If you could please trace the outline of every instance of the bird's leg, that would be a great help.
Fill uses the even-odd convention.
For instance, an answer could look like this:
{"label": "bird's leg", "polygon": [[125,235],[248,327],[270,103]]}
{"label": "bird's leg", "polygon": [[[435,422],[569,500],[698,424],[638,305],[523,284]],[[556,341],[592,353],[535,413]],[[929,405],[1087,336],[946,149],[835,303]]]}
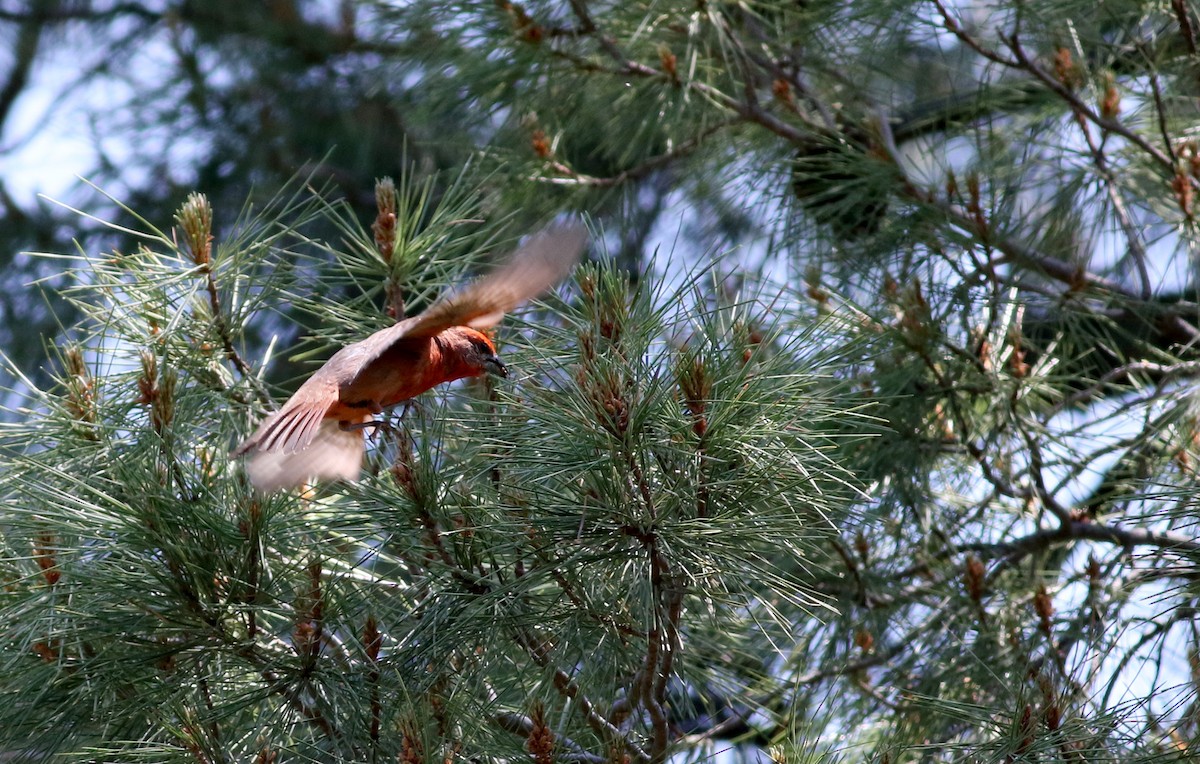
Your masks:
{"label": "bird's leg", "polygon": [[401,421],[404,419],[410,410],[416,408],[417,404],[417,398],[412,398],[405,401],[398,417]]}
{"label": "bird's leg", "polygon": [[[339,421],[339,428],[344,431],[363,431],[369,427],[372,431],[369,437],[374,438],[380,431],[390,436],[398,442],[403,434],[402,428],[388,420],[389,419],[369,419],[361,422]],[[397,422],[401,422],[411,409],[415,408],[418,401],[414,398],[405,401],[399,414],[396,418]],[[383,408],[377,405],[370,405],[371,414],[383,414]]]}
{"label": "bird's leg", "polygon": [[385,419],[372,419],[361,422],[339,422],[340,429],[344,431],[361,431],[371,427],[372,431],[372,437],[377,433],[381,431],[395,436],[395,429],[391,423]]}

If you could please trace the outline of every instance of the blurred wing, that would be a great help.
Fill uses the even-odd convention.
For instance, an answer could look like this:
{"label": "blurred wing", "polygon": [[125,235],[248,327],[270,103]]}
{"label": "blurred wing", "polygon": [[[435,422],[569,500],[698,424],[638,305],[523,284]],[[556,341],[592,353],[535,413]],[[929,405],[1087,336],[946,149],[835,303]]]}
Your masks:
{"label": "blurred wing", "polygon": [[365,450],[363,433],[359,430],[346,431],[341,429],[337,421],[331,419],[321,421],[307,446],[299,450],[289,450],[285,448],[266,449],[260,448],[247,460],[246,469],[253,486],[261,491],[270,492],[295,488],[307,482],[325,481],[341,479],[353,482],[358,479]]}
{"label": "blurred wing", "polygon": [[480,329],[496,325],[505,314],[524,302],[544,292],[565,278],[579,259],[586,241],[586,230],[580,225],[564,225],[546,229],[533,236],[513,253],[505,263],[479,280],[441,299],[423,312],[377,332],[342,352],[355,348],[354,371],[352,377],[383,354],[394,343],[407,338],[428,338],[456,325]]}
{"label": "blurred wing", "polygon": [[509,312],[524,302],[541,294],[565,278],[578,260],[586,240],[586,232],[580,225],[551,227],[533,236],[513,253],[508,261],[476,282],[440,300],[415,318],[405,335],[415,337],[428,337],[454,326],[467,326],[478,330],[496,325]]}
{"label": "blurred wing", "polygon": [[247,455],[246,470],[252,484],[261,491],[270,492],[297,487],[308,481],[341,479],[355,481],[358,477],[365,448],[362,430],[342,430],[338,419],[326,418],[329,408],[338,401],[340,370],[355,365],[362,353],[362,349],[353,345],[340,351],[306,381],[278,411],[264,419],[255,432],[231,453],[234,458]]}
{"label": "blurred wing", "polygon": [[338,389],[330,373],[324,373],[328,367],[327,363],[304,383],[283,406],[280,410],[270,415],[263,421],[252,435],[232,452],[233,457],[241,456],[253,450],[291,453],[305,449],[313,440],[329,407],[337,401]]}

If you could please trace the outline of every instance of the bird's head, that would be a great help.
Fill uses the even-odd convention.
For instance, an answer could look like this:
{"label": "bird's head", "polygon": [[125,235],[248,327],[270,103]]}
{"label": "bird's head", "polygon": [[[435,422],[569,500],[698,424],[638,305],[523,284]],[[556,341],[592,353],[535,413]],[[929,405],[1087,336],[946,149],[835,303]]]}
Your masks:
{"label": "bird's head", "polygon": [[485,334],[472,328],[460,326],[446,330],[438,337],[447,361],[451,362],[455,368],[456,378],[489,374],[500,377],[508,377],[508,370],[497,356],[495,347],[491,339]]}

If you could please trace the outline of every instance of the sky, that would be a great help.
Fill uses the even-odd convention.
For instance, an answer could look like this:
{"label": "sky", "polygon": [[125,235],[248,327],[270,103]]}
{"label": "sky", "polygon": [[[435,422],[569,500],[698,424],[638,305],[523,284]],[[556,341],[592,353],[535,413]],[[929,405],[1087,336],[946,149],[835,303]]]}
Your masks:
{"label": "sky", "polygon": [[58,72],[39,72],[36,76],[37,85],[26,89],[19,98],[0,143],[4,150],[0,157],[3,163],[2,178],[9,192],[23,207],[31,204],[39,193],[58,198],[79,185],[77,177],[95,166],[97,154],[80,117],[81,97],[70,97],[64,102],[57,102],[52,84]]}

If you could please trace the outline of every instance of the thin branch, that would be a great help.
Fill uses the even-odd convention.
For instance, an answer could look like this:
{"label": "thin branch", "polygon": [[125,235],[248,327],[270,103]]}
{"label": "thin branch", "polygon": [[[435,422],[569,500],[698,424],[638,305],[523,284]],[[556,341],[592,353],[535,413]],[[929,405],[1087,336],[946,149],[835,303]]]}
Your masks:
{"label": "thin branch", "polygon": [[272,403],[271,396],[254,373],[248,363],[241,357],[233,343],[231,331],[222,310],[212,262],[204,263],[203,269],[213,322],[227,358],[235,367],[243,379],[248,380],[262,402],[269,407]]}
{"label": "thin branch", "polygon": [[1119,688],[1116,678],[1123,675],[1123,670],[1129,662],[1133,660],[1143,647],[1155,639],[1162,637],[1175,625],[1180,622],[1193,620],[1196,615],[1195,609],[1188,607],[1179,607],[1164,621],[1152,621],[1153,627],[1147,630],[1136,643],[1125,650],[1112,672],[1113,680],[1109,685],[1097,705],[1102,711],[1108,708],[1112,693]]}
{"label": "thin branch", "polygon": [[1173,145],[1166,119],[1166,109],[1162,94],[1158,72],[1152,69],[1149,73],[1149,80],[1151,87],[1159,129],[1165,146],[1172,162],[1176,162],[1178,158]]}
{"label": "thin branch", "polygon": [[836,537],[831,537],[830,542],[834,549],[842,560],[845,567],[851,576],[857,591],[856,598],[859,604],[869,607],[866,588],[859,567],[844,544]]}
{"label": "thin branch", "polygon": [[612,38],[602,32],[594,21],[584,0],[569,0],[572,11],[580,23],[579,31],[581,35],[588,35],[595,39],[608,56],[629,69],[629,73],[650,73],[655,75],[659,74],[648,67],[643,68],[628,59],[623,53]]}
{"label": "thin branch", "polygon": [[[1036,270],[1068,286],[1074,290],[1084,286],[1105,291],[1140,303],[1138,295],[1124,285],[1110,279],[1097,275],[1079,266],[1057,259],[1008,237],[996,237],[993,232],[986,232],[989,241],[1006,257],[995,260],[996,265],[1010,262]],[[1180,344],[1188,344],[1200,341],[1200,331],[1173,310],[1166,310],[1158,316],[1158,328],[1161,334]],[[937,209],[966,230],[978,231],[978,224],[974,217],[956,205],[934,199],[929,195],[912,188],[909,192],[910,196]],[[1136,314],[1124,309],[1117,318],[1133,318]]]}
{"label": "thin branch", "polygon": [[17,99],[27,85],[40,47],[44,25],[43,21],[35,16],[24,19],[16,39],[10,50],[14,59],[6,81],[0,91],[0,128],[4,125]]}
{"label": "thin branch", "polygon": [[964,30],[941,0],[932,0],[943,20],[945,27],[961,42],[986,59],[1007,67],[1027,72],[1066,102],[1075,112],[1084,116],[1093,123],[1110,132],[1121,136],[1140,148],[1152,157],[1168,172],[1174,172],[1174,167],[1170,158],[1138,134],[1119,122],[1100,115],[1069,88],[1031,59],[1020,43],[1017,31],[1001,38],[1015,58],[1009,59],[983,44],[976,38]]}
{"label": "thin branch", "polygon": [[1099,144],[1095,141],[1087,121],[1077,114],[1076,120],[1080,127],[1106,191],[1125,237],[1136,268],[1141,286],[1140,298],[1146,302],[1152,298],[1152,286],[1147,264],[1147,255],[1138,230],[1134,223],[1118,187],[1116,178],[1110,169],[1103,147],[1103,141]]}
{"label": "thin branch", "polygon": [[[298,713],[308,723],[314,726],[332,741],[344,742],[345,738],[320,710],[304,701],[300,696],[299,690],[290,682],[283,681],[270,667],[274,662],[261,655],[255,645],[242,645],[235,653],[253,664],[259,669],[259,674],[266,683],[269,691],[284,698],[292,709]],[[233,645],[238,642],[230,634],[226,639],[227,644]]]}
{"label": "thin branch", "polygon": [[553,665],[547,649],[525,630],[521,629],[516,632],[516,640],[539,666],[552,670],[554,687],[564,696],[569,699],[577,706],[593,730],[605,740],[620,741],[627,751],[639,761],[650,762],[652,757],[626,736],[600,713],[594,703],[583,694],[578,684],[563,670]]}
{"label": "thin branch", "polygon": [[1126,382],[1135,377],[1142,376],[1161,383],[1183,378],[1200,376],[1200,362],[1183,362],[1175,364],[1163,364],[1145,361],[1139,361],[1123,365],[1108,371],[1094,384],[1069,396],[1051,410],[1051,415],[1066,409],[1081,405],[1103,394],[1104,389],[1109,386]]}
{"label": "thin branch", "polygon": [[[712,86],[692,80],[683,83],[682,86],[702,96],[719,107],[738,115],[767,129],[794,144],[802,144],[811,133],[797,128],[779,119],[765,110],[755,101],[751,103],[741,101]],[[600,32],[591,17],[583,0],[571,0],[571,7],[580,22],[582,31],[592,32],[603,50],[618,66],[618,70],[601,70],[624,76],[634,76],[646,78],[669,79],[666,74],[650,66],[637,62],[626,57],[613,40]]]}
{"label": "thin branch", "polygon": [[1087,540],[1111,543],[1130,550],[1142,546],[1153,547],[1164,551],[1175,552],[1192,557],[1200,557],[1200,541],[1195,538],[1171,532],[1156,531],[1144,528],[1126,529],[1094,521],[1073,520],[1056,528],[1040,530],[1008,542],[974,542],[958,545],[952,551],[957,553],[972,552],[1005,556],[1011,562],[1062,541],[1077,540]]}
{"label": "thin branch", "polygon": [[886,650],[876,650],[874,654],[868,657],[833,668],[822,669],[802,675],[790,680],[791,685],[812,685],[833,678],[837,678],[858,673],[868,669],[886,664],[896,657],[910,649],[921,633],[927,627],[923,626],[913,630],[903,639],[897,641]]}
{"label": "thin branch", "polygon": [[[652,529],[637,535],[649,558],[653,608],[653,623],[647,638],[647,649],[643,666],[635,683],[635,693],[650,717],[652,732],[651,756],[654,762],[666,761],[670,742],[670,727],[666,712],[666,689],[672,670],[673,658],[679,647],[678,634],[678,619],[681,613],[682,593],[675,586],[669,564],[661,550],[657,533]],[[638,492],[652,524],[658,519],[658,515],[649,482],[634,453],[627,450],[625,456]]]}
{"label": "thin branch", "polygon": [[561,162],[551,161],[548,166],[563,177],[549,177],[542,175],[531,177],[533,181],[555,185],[568,186],[586,186],[604,188],[619,186],[631,181],[638,180],[693,153],[702,146],[707,139],[720,131],[740,123],[740,120],[726,119],[715,124],[686,140],[679,143],[670,150],[650,158],[613,176],[605,177],[591,176],[579,173]]}
{"label": "thin branch", "polygon": [[968,33],[940,0],[932,0],[943,20],[944,25],[960,42],[986,59],[1014,69],[1018,63],[1003,56],[993,49],[984,45],[974,36]]}
{"label": "thin branch", "polygon": [[574,606],[593,620],[616,631],[623,636],[641,639],[647,637],[644,633],[633,627],[619,621],[610,614],[599,612],[588,603],[584,601],[575,588],[558,567],[557,561],[547,556],[542,555],[539,550],[539,559],[546,563],[549,573]]}
{"label": "thin branch", "polygon": [[1184,40],[1190,55],[1195,56],[1198,54],[1198,50],[1195,31],[1190,18],[1188,4],[1183,0],[1172,0],[1171,4],[1179,26],[1181,34]]}
{"label": "thin branch", "polygon": [[1026,443],[1029,454],[1029,471],[1037,496],[1043,507],[1049,510],[1061,524],[1068,524],[1072,521],[1070,512],[1059,503],[1047,487],[1044,480],[1044,464],[1039,442],[1027,430],[1022,428],[1020,432]]}
{"label": "thin branch", "polygon": [[[557,753],[554,761],[583,762],[587,764],[603,764],[608,758],[587,752],[585,748],[570,738],[556,731],[555,736],[555,743],[569,749],[570,753]],[[524,715],[508,712],[501,712],[490,717],[490,721],[499,728],[527,739],[533,731],[534,725],[531,719]]]}
{"label": "thin branch", "polygon": [[218,717],[207,677],[201,675],[198,681],[198,685],[209,719],[209,735],[221,757],[221,761],[228,761],[222,742],[222,737]]}
{"label": "thin branch", "polygon": [[1070,536],[1074,538],[1110,542],[1130,549],[1140,546],[1151,546],[1166,551],[1176,552],[1192,556],[1200,556],[1200,539],[1171,532],[1156,531],[1142,528],[1125,529],[1103,523],[1076,521],[1070,525]]}
{"label": "thin branch", "polygon": [[1003,40],[1016,57],[1020,69],[1028,72],[1040,81],[1067,103],[1074,111],[1085,116],[1088,120],[1109,132],[1119,135],[1140,148],[1155,160],[1166,172],[1174,173],[1174,165],[1170,157],[1151,144],[1139,134],[1114,119],[1110,119],[1101,115],[1069,88],[1031,59],[1022,46],[1017,34],[1013,33]]}
{"label": "thin branch", "polygon": [[36,4],[32,9],[22,12],[0,9],[0,21],[13,22],[55,23],[70,21],[86,21],[91,22],[108,21],[119,16],[129,15],[152,21],[158,21],[164,16],[160,13],[153,11],[137,3],[118,3],[104,9],[73,8],[68,5],[65,7],[51,8],[43,4]]}

